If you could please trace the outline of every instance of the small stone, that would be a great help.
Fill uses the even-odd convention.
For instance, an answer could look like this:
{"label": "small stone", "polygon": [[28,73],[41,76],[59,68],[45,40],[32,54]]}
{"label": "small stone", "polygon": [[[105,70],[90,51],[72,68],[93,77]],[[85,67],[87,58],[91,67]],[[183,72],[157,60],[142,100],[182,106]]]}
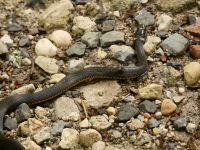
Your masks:
{"label": "small stone", "polygon": [[76,43],[70,47],[66,50],[66,54],[69,56],[80,56],[84,55],[86,47],[86,45],[81,42],[78,42]]}
{"label": "small stone", "polygon": [[153,135],[159,135],[160,134],[160,130],[157,128],[153,128],[152,131],[153,131]]}
{"label": "small stone", "polygon": [[21,144],[25,147],[24,148],[27,150],[42,150],[42,148],[29,138],[28,137],[24,142],[23,140]]}
{"label": "small stone", "polygon": [[177,106],[173,101],[169,99],[166,99],[162,101],[161,107],[161,111],[163,115],[168,115],[172,113],[176,110]]}
{"label": "small stone", "polygon": [[166,136],[167,132],[168,134],[168,129],[164,127],[166,126],[162,124],[159,126],[159,128],[160,134]]}
{"label": "small stone", "polygon": [[115,130],[111,129],[110,131],[109,129],[109,135],[113,138],[115,139],[120,138],[122,137],[122,133],[117,130]]}
{"label": "small stone", "polygon": [[85,63],[85,62],[83,58],[79,58],[81,59],[73,59],[69,61],[68,70],[68,72],[72,73],[75,72],[79,71],[83,69],[84,69]]}
{"label": "small stone", "polygon": [[95,142],[103,140],[102,139],[101,135],[100,133],[93,129],[87,129],[89,130],[81,131],[80,133],[80,137],[79,135],[80,139],[80,144],[84,146],[85,147],[91,147]]}
{"label": "small stone", "polygon": [[137,136],[136,138],[136,142],[135,140],[134,144],[139,146],[149,143],[151,143],[152,138],[151,135],[150,135],[144,131],[142,129]]}
{"label": "small stone", "polygon": [[23,104],[19,105],[15,112],[15,116],[18,123],[20,123],[30,118],[32,114],[31,115],[31,111],[29,107],[26,103],[21,103]]}
{"label": "small stone", "polygon": [[159,16],[157,23],[159,26],[158,27],[158,31],[166,31],[167,32],[170,28],[170,26],[172,22],[172,18],[169,16],[165,14],[161,14],[163,15]]}
{"label": "small stone", "polygon": [[22,47],[23,47],[29,44],[29,38],[27,36],[23,36],[19,41],[19,46]]}
{"label": "small stone", "polygon": [[17,128],[17,123],[16,119],[13,119],[9,117],[5,119],[4,125],[7,129],[12,130]]}
{"label": "small stone", "polygon": [[135,52],[132,48],[132,47],[124,45],[119,45],[121,46],[116,45],[112,45],[109,49],[111,50],[114,60],[115,59],[122,62],[125,62],[129,60],[132,60],[134,55],[135,55]]}
{"label": "small stone", "polygon": [[4,44],[0,39],[0,54],[3,54],[8,53],[8,48],[6,44]]}
{"label": "small stone", "polygon": [[139,110],[142,112],[155,113],[157,109],[157,104],[156,106],[155,102],[152,102],[148,100],[146,100],[142,102],[139,104]]}
{"label": "small stone", "polygon": [[103,47],[107,47],[113,45],[111,44],[123,43],[125,42],[124,35],[124,33],[119,31],[112,31],[108,32],[102,35],[100,39],[101,46]]}
{"label": "small stone", "polygon": [[57,30],[55,31],[49,35],[49,39],[55,43],[57,45],[55,46],[62,47],[66,47],[70,45],[71,45],[72,39],[71,35],[67,32],[63,30]]}
{"label": "small stone", "polygon": [[47,56],[52,57],[56,55],[58,50],[56,46],[52,44],[52,42],[45,38],[41,39],[37,42],[35,47],[35,51],[38,56]]}
{"label": "small stone", "polygon": [[16,23],[11,23],[13,24],[9,24],[7,28],[7,31],[12,32],[17,32],[22,30],[23,29],[22,26]]}
{"label": "small stone", "polygon": [[66,97],[61,97],[59,98],[55,101],[54,105],[56,116],[60,119],[66,120],[67,121],[71,120],[72,121],[78,121],[80,118],[80,112],[78,108],[73,99]]}
{"label": "small stone", "polygon": [[107,110],[106,110],[109,115],[116,115],[117,111],[117,109],[113,107],[108,107]]}
{"label": "small stone", "polygon": [[89,120],[93,127],[94,128],[99,131],[107,129],[112,125],[109,121],[108,123],[108,120],[103,116],[97,115],[99,116],[93,116],[89,119],[91,120]]}
{"label": "small stone", "polygon": [[175,96],[174,95],[173,100],[176,104],[178,104],[186,97],[184,96]]}
{"label": "small stone", "polygon": [[164,55],[164,50],[163,52],[162,48],[158,48],[155,52],[155,54],[158,54],[162,56]]}
{"label": "small stone", "polygon": [[193,58],[198,59],[200,59],[200,45],[191,45],[190,48],[190,52]]}
{"label": "small stone", "polygon": [[148,120],[148,126],[149,128],[153,128],[158,127],[160,123],[157,119],[153,118],[152,118]]}
{"label": "small stone", "polygon": [[35,63],[46,72],[52,74],[54,74],[58,72],[59,66],[56,64],[57,60],[53,58],[50,58],[42,56],[38,56],[35,60]]}
{"label": "small stone", "polygon": [[61,120],[59,120],[55,123],[54,124],[54,125],[51,131],[52,135],[56,136],[61,134],[65,126],[65,122]]}
{"label": "small stone", "polygon": [[156,47],[161,41],[161,39],[159,37],[155,36],[148,36],[146,42],[143,47],[144,47],[145,52],[150,55],[151,54],[155,52],[156,48]]}
{"label": "small stone", "polygon": [[185,93],[185,88],[183,87],[179,87],[178,90],[179,93],[181,94]]}
{"label": "small stone", "polygon": [[50,83],[56,83],[63,79],[66,75],[61,73],[56,73],[58,74],[51,75],[49,82]]}
{"label": "small stone", "polygon": [[138,119],[132,119],[128,122],[127,123],[127,127],[131,130],[135,130],[144,128],[144,123]]}
{"label": "small stone", "polygon": [[140,24],[142,24],[146,26],[153,25],[155,21],[154,18],[154,16],[149,12],[145,9],[140,10],[142,11],[137,12],[138,14],[137,16],[136,14],[135,20]]}
{"label": "small stone", "polygon": [[98,46],[101,34],[100,32],[86,32],[81,38],[81,39],[83,43],[88,44],[86,45],[90,48],[96,48]]}
{"label": "small stone", "polygon": [[200,21],[198,21],[198,22],[185,28],[186,31],[197,36],[200,36]]}
{"label": "small stone", "polygon": [[97,58],[102,59],[106,58],[107,54],[107,53],[100,48],[99,48],[97,52]]}
{"label": "small stone", "polygon": [[134,96],[128,95],[130,96],[125,97],[124,100],[124,101],[129,102],[134,102],[136,100]]}
{"label": "small stone", "polygon": [[19,94],[17,95],[21,94],[25,94],[32,93],[35,91],[35,86],[32,84],[27,84],[29,85],[25,85],[19,88],[12,91],[11,94],[12,95],[14,95]]}
{"label": "small stone", "polygon": [[5,44],[9,45],[13,45],[13,41],[9,35],[7,34],[3,35],[0,39],[0,41],[1,41]]}
{"label": "small stone", "polygon": [[159,119],[162,117],[162,113],[160,111],[155,113],[155,117]]}
{"label": "small stone", "polygon": [[174,128],[179,131],[184,130],[186,129],[187,123],[187,119],[185,118],[179,118],[173,122]]}
{"label": "small stone", "polygon": [[67,129],[64,129],[61,136],[61,140],[59,144],[59,146],[63,149],[71,149],[77,147],[79,142],[79,132],[77,130],[69,128],[65,128]]}
{"label": "small stone", "polygon": [[192,134],[193,133],[196,131],[197,127],[196,125],[192,123],[188,123],[186,128],[187,132]]}
{"label": "small stone", "polygon": [[150,84],[145,87],[139,89],[139,94],[140,98],[145,99],[160,99],[162,95],[163,86],[158,84]]}
{"label": "small stone", "polygon": [[50,139],[51,138],[50,129],[49,127],[44,127],[46,128],[42,128],[38,133],[33,136],[33,138],[36,142],[37,144],[41,144],[45,141]]}
{"label": "small stone", "polygon": [[161,43],[161,45],[163,49],[167,49],[169,52],[169,54],[176,56],[181,54],[187,49],[189,41],[187,40],[189,39],[187,39],[181,35],[177,33],[171,35]]}
{"label": "small stone", "polygon": [[37,106],[35,110],[35,114],[38,118],[42,119],[46,117],[48,117],[46,116],[50,113],[44,108],[39,106]]}
{"label": "small stone", "polygon": [[87,118],[84,119],[84,120],[79,123],[80,128],[87,128],[91,127],[91,124]]}
{"label": "small stone", "polygon": [[197,62],[190,62],[190,63],[185,66],[184,65],[183,71],[184,69],[184,78],[187,85],[192,85],[198,82],[200,78],[200,64]]}
{"label": "small stone", "polygon": [[29,58],[23,58],[22,60],[22,64],[28,66],[29,64],[30,66],[32,62],[31,61]]}
{"label": "small stone", "polygon": [[197,18],[195,16],[191,15],[188,16],[188,21],[190,25],[195,24],[197,20]]}
{"label": "small stone", "polygon": [[105,150],[106,146],[106,144],[102,141],[99,141],[95,142],[92,146],[92,150]]}
{"label": "small stone", "polygon": [[89,0],[75,0],[75,3],[78,5],[83,5],[89,2]]}
{"label": "small stone", "polygon": [[118,120],[121,122],[124,122],[129,120],[133,117],[135,117],[139,114],[139,110],[131,105],[129,104],[125,104],[121,106],[119,110],[118,116]]}
{"label": "small stone", "polygon": [[115,20],[105,20],[102,24],[102,29],[101,27],[102,32],[108,32],[113,30],[115,26]]}
{"label": "small stone", "polygon": [[144,4],[148,3],[148,0],[141,0],[141,3]]}
{"label": "small stone", "polygon": [[83,34],[85,32],[91,31],[95,29],[96,27],[96,23],[92,21],[89,17],[77,16],[78,17],[74,17],[73,22],[74,25],[73,25],[72,29],[75,34]]}

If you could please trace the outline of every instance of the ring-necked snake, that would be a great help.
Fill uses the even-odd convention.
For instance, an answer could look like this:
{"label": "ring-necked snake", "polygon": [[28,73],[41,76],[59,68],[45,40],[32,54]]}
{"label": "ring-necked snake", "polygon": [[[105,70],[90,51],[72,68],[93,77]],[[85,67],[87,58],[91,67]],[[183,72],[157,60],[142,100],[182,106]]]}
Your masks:
{"label": "ring-necked snake", "polygon": [[23,94],[19,95],[9,96],[0,101],[0,149],[3,150],[24,150],[25,148],[18,142],[12,139],[7,138],[4,134],[3,131],[3,121],[5,113],[9,110],[12,110],[22,103],[27,103],[28,105],[32,105],[44,102],[45,101],[50,100],[54,98],[73,87],[74,87],[79,84],[85,82],[86,84],[88,80],[99,79],[123,79],[136,78],[147,72],[147,68],[148,69],[146,56],[144,51],[143,46],[142,38],[144,38],[144,34],[145,29],[143,25],[139,25],[135,34],[135,38],[136,38],[134,46],[134,48],[137,54],[137,66],[135,67],[124,67],[120,68],[108,67],[93,67],[87,68],[75,73],[73,73],[67,76],[60,81],[56,84],[39,92],[34,93],[30,94]]}

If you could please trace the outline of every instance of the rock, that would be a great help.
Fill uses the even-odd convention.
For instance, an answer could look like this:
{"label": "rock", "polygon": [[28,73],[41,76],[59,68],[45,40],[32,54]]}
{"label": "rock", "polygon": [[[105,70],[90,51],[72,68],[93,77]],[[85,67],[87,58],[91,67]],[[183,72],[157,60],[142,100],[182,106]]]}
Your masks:
{"label": "rock", "polygon": [[190,33],[199,37],[200,35],[200,21],[198,21],[198,22],[192,25],[186,27],[185,30],[186,31]]}
{"label": "rock", "polygon": [[137,12],[137,16],[136,14],[135,19],[139,24],[142,24],[146,26],[153,25],[155,21],[154,18],[154,16],[149,12],[145,9],[140,10],[142,11]]}
{"label": "rock", "polygon": [[160,134],[160,130],[158,128],[153,128],[152,130],[154,136],[155,134],[155,136]]}
{"label": "rock", "polygon": [[65,122],[61,120],[59,120],[55,123],[54,124],[54,125],[51,131],[51,134],[55,136],[60,135],[62,132],[65,126]]}
{"label": "rock", "polygon": [[72,31],[76,34],[83,34],[85,32],[93,31],[96,27],[96,23],[92,21],[89,17],[79,16],[75,17],[74,16],[73,22],[74,26],[73,24]]}
{"label": "rock", "polygon": [[158,127],[160,123],[157,119],[153,118],[152,118],[148,120],[148,126],[149,128],[153,128]]}
{"label": "rock", "polygon": [[6,44],[4,44],[0,39],[0,54],[3,54],[8,53],[8,48]]}
{"label": "rock", "polygon": [[99,48],[97,52],[97,58],[102,59],[106,58],[107,54],[107,53],[100,48]]}
{"label": "rock", "polygon": [[174,95],[173,100],[176,104],[178,104],[186,97],[184,96],[175,96]]}
{"label": "rock", "polygon": [[113,30],[115,26],[115,20],[105,20],[104,22],[103,20],[102,27],[101,28],[102,32],[108,32]]}
{"label": "rock", "polygon": [[139,110],[142,112],[155,113],[157,109],[157,104],[156,106],[155,102],[152,102],[148,100],[146,100],[142,102],[139,104]]}
{"label": "rock", "polygon": [[187,49],[189,41],[187,40],[189,39],[187,39],[181,35],[177,33],[171,35],[161,43],[161,45],[163,49],[167,49],[171,55],[172,55],[176,56],[181,54]]}
{"label": "rock", "polygon": [[91,124],[87,118],[84,119],[84,120],[79,123],[80,128],[87,128],[91,127]]}
{"label": "rock", "polygon": [[121,106],[119,110],[118,116],[118,120],[121,122],[124,122],[129,120],[133,117],[135,117],[139,114],[139,110],[131,105],[129,104],[125,104]]}
{"label": "rock", "polygon": [[16,119],[13,119],[9,117],[5,119],[4,125],[7,129],[12,130],[17,128],[17,123]]}
{"label": "rock", "polygon": [[58,98],[55,102],[54,105],[56,116],[60,119],[66,120],[67,121],[69,120],[74,121],[78,121],[80,118],[80,112],[78,108],[73,99],[71,99],[67,97],[62,97]]}
{"label": "rock", "polygon": [[98,46],[101,34],[100,32],[86,32],[81,38],[81,39],[83,43],[88,44],[86,45],[90,48],[96,48]]}
{"label": "rock", "polygon": [[191,62],[185,66],[184,67],[183,69],[184,73],[184,78],[187,85],[192,85],[198,82],[200,78],[200,64],[197,62]]}
{"label": "rock", "polygon": [[89,2],[91,0],[75,0],[76,5],[83,5]]}
{"label": "rock", "polygon": [[33,136],[33,138],[36,142],[37,144],[41,144],[45,141],[50,139],[51,138],[50,129],[49,127],[45,127],[43,128],[37,133]]}
{"label": "rock", "polygon": [[170,28],[172,22],[172,18],[169,16],[165,14],[161,14],[163,15],[160,15],[157,22],[158,26],[158,31],[166,31],[167,32]]}
{"label": "rock", "polygon": [[126,102],[131,102],[131,103],[135,101],[136,99],[134,96],[130,95],[124,98],[125,103]]}
{"label": "rock", "polygon": [[142,130],[141,130],[137,136],[136,141],[135,140],[134,144],[139,146],[149,143],[151,143],[152,138],[151,135]]}
{"label": "rock", "polygon": [[111,44],[123,43],[125,42],[124,35],[124,33],[119,31],[112,31],[108,32],[102,35],[100,39],[101,46],[103,47],[107,47],[113,45]]}
{"label": "rock", "polygon": [[112,45],[109,49],[110,49],[112,53],[112,57],[117,60],[123,62],[125,62],[129,60],[133,59],[133,57],[135,54],[135,52],[132,48],[132,47],[124,45],[119,45],[121,46],[116,45]]}
{"label": "rock", "polygon": [[28,137],[24,142],[23,140],[21,144],[25,147],[24,148],[27,150],[42,150],[42,148],[29,138]]}
{"label": "rock", "polygon": [[35,114],[38,118],[43,119],[47,117],[48,114],[49,116],[49,112],[44,108],[39,106],[37,106],[35,110]]}
{"label": "rock", "polygon": [[12,23],[8,25],[7,30],[7,31],[12,32],[17,32],[22,30],[23,29],[22,26],[17,23]]}
{"label": "rock", "polygon": [[56,55],[58,50],[56,46],[52,44],[52,42],[45,38],[41,39],[37,42],[35,47],[35,51],[38,56],[46,56],[51,57]]}
{"label": "rock", "polygon": [[57,45],[55,46],[62,47],[69,47],[67,46],[71,45],[72,39],[71,35],[67,32],[63,30],[57,30],[55,31],[49,35],[49,39],[55,43]]}
{"label": "rock", "polygon": [[29,38],[26,36],[25,36],[21,37],[21,39],[19,41],[19,46],[22,47],[23,47],[29,44]]}
{"label": "rock", "polygon": [[94,129],[98,130],[99,131],[107,129],[111,126],[111,123],[109,122],[108,121],[104,116],[99,115],[97,116],[92,116],[89,121],[92,125]]}
{"label": "rock", "polygon": [[121,88],[119,84],[115,81],[100,81],[100,82],[93,84],[87,85],[81,88],[80,90],[81,94],[82,92],[84,97],[87,101],[87,104],[93,108],[97,109],[105,106],[109,106],[112,101],[113,101],[113,97],[114,97],[119,93],[121,92]]}
{"label": "rock", "polygon": [[84,146],[85,147],[90,147],[96,142],[102,140],[101,134],[95,130],[93,129],[87,129],[89,130],[81,131],[80,133],[80,137],[79,135],[80,139],[80,144]]}
{"label": "rock", "polygon": [[127,123],[127,127],[131,130],[135,130],[144,128],[144,123],[138,119],[132,119],[128,122]]}
{"label": "rock", "polygon": [[39,24],[44,27],[46,31],[47,31],[54,28],[54,29],[58,27],[65,27],[67,23],[68,19],[69,21],[69,16],[74,9],[73,5],[70,0],[62,0],[58,2],[56,2],[52,4],[40,15],[39,20]]}
{"label": "rock", "polygon": [[69,61],[68,70],[68,72],[72,73],[75,72],[79,71],[83,69],[84,69],[85,63],[85,62],[83,58],[79,58],[81,59],[73,59]]}
{"label": "rock", "polygon": [[198,59],[200,59],[200,45],[191,45],[190,48],[190,52],[193,58]]}
{"label": "rock", "polygon": [[168,115],[174,112],[175,111],[176,111],[177,106],[176,105],[173,101],[169,99],[166,99],[162,101],[161,107],[161,111],[163,115]]}
{"label": "rock", "polygon": [[44,56],[39,56],[35,59],[35,63],[46,72],[50,74],[54,74],[58,72],[59,66],[56,64],[57,60],[53,58],[49,58]]}
{"label": "rock", "polygon": [[31,111],[29,107],[26,103],[23,103],[19,105],[15,112],[15,116],[18,123],[20,123],[30,118],[32,114],[31,115]]}
{"label": "rock", "polygon": [[5,44],[9,45],[13,45],[13,41],[9,35],[7,34],[3,35],[0,39],[0,41],[1,41]]}
{"label": "rock", "polygon": [[106,110],[109,115],[116,115],[117,111],[117,109],[113,107],[108,107],[107,110]]}
{"label": "rock", "polygon": [[22,60],[22,64],[27,66],[32,64],[31,60],[27,58],[23,58]]}
{"label": "rock", "polygon": [[197,20],[196,16],[192,15],[189,15],[188,18],[188,22],[190,25],[195,24]]}
{"label": "rock", "polygon": [[63,79],[66,75],[61,73],[56,73],[58,74],[51,75],[49,82],[50,83],[56,83]]}
{"label": "rock", "polygon": [[141,3],[144,4],[148,3],[148,0],[141,0]]}
{"label": "rock", "polygon": [[77,147],[79,142],[79,132],[77,130],[69,128],[65,128],[62,133],[61,138],[61,142],[60,140],[59,146],[63,149],[71,149]]}
{"label": "rock", "polygon": [[95,142],[92,146],[92,150],[105,150],[106,146],[106,144],[102,141],[99,141]]}
{"label": "rock", "polygon": [[139,94],[140,98],[145,99],[160,99],[162,95],[163,86],[158,84],[150,84],[145,87],[139,89]]}
{"label": "rock", "polygon": [[68,56],[80,56],[84,55],[86,47],[86,45],[81,42],[78,42],[76,43],[67,49],[66,52]]}
{"label": "rock", "polygon": [[184,130],[186,129],[187,123],[187,119],[185,118],[179,118],[173,122],[174,128],[179,131]]}
{"label": "rock", "polygon": [[120,131],[111,129],[111,130],[108,131],[108,133],[111,137],[112,138],[116,139],[121,138],[122,138],[122,133]]}
{"label": "rock", "polygon": [[196,131],[197,127],[196,125],[192,123],[188,123],[186,128],[187,132],[192,134],[193,133]]}
{"label": "rock", "polygon": [[42,122],[34,118],[29,118],[27,121],[23,122],[20,124],[19,124],[18,128],[21,135],[27,136],[34,135],[36,133],[42,128],[43,124]]}
{"label": "rock", "polygon": [[11,94],[12,95],[20,94],[24,94],[33,93],[35,90],[35,86],[32,84],[27,84],[29,85],[25,85],[19,88],[12,91]]}
{"label": "rock", "polygon": [[158,129],[159,129],[160,134],[166,136],[166,135],[169,131],[166,127],[165,129],[165,125],[161,124]]}
{"label": "rock", "polygon": [[184,10],[189,10],[187,9],[191,8],[196,5],[196,4],[195,0],[169,0],[164,3],[163,2],[162,0],[157,0],[156,3],[157,7],[162,10],[168,12],[182,12]]}
{"label": "rock", "polygon": [[143,47],[144,47],[145,52],[150,55],[151,54],[155,52],[156,48],[156,47],[161,41],[161,39],[159,37],[155,36],[148,36],[146,42]]}

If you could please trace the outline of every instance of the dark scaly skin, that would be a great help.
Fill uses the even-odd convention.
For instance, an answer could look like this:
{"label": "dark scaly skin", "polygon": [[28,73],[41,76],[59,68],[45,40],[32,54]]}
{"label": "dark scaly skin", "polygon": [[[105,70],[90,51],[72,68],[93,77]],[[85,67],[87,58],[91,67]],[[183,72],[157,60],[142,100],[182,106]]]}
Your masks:
{"label": "dark scaly skin", "polygon": [[50,100],[60,95],[65,91],[79,84],[85,82],[86,84],[88,80],[99,79],[121,79],[136,78],[147,72],[147,67],[148,69],[146,56],[143,48],[143,44],[141,38],[145,37],[144,36],[144,26],[139,26],[135,34],[136,39],[134,49],[136,50],[138,63],[136,67],[125,67],[121,68],[105,67],[95,67],[87,68],[78,72],[69,75],[64,78],[59,82],[53,86],[36,93],[28,94],[23,94],[19,95],[9,96],[0,101],[0,149],[3,150],[24,150],[24,147],[18,142],[12,139],[7,138],[3,133],[3,119],[5,114],[8,110],[12,110],[22,103],[26,103],[30,105],[41,103],[45,101]]}

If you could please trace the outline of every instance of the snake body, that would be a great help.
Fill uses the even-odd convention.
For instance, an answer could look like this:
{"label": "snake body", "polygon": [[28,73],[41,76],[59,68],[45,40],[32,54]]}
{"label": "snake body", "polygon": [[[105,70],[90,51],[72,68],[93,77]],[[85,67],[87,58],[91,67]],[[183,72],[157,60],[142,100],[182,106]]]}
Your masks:
{"label": "snake body", "polygon": [[141,39],[142,38],[144,38],[144,30],[145,30],[144,26],[138,26],[135,36],[136,38],[134,48],[136,50],[137,56],[137,61],[138,63],[136,67],[125,67],[121,68],[107,67],[94,67],[86,68],[78,72],[70,74],[54,85],[41,91],[35,93],[29,94],[23,94],[19,95],[9,96],[0,101],[0,149],[3,150],[23,150],[25,149],[21,144],[16,141],[12,139],[7,138],[3,133],[3,120],[5,115],[8,110],[12,110],[22,103],[26,103],[30,105],[34,105],[45,101],[50,100],[56,97],[64,92],[81,83],[87,83],[88,80],[101,79],[121,79],[136,78],[140,76],[146,72],[148,67],[147,65],[147,61],[145,53],[143,47],[143,43]]}

